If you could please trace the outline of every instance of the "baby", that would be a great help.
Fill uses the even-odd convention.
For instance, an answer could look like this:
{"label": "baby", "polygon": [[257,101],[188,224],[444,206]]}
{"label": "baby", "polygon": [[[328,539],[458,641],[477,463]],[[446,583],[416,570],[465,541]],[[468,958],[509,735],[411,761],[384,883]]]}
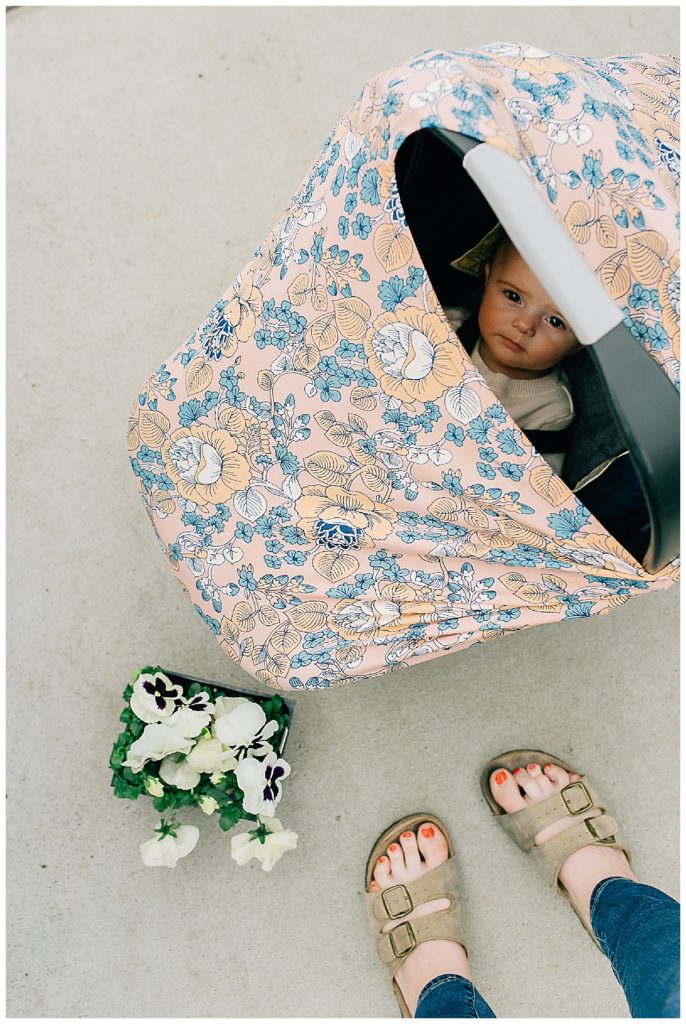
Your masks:
{"label": "baby", "polygon": [[[499,240],[484,266],[485,286],[478,314],[479,337],[471,354],[471,358],[493,392],[523,431],[559,431],[569,426],[574,418],[574,408],[568,378],[558,363],[582,347],[566,322],[507,236],[500,228],[496,236]],[[565,451],[556,452],[540,451],[557,475],[561,472]],[[462,270],[464,257],[451,264]],[[446,313],[456,329],[452,316],[454,310],[448,309]],[[537,447],[534,436],[530,440]]]}

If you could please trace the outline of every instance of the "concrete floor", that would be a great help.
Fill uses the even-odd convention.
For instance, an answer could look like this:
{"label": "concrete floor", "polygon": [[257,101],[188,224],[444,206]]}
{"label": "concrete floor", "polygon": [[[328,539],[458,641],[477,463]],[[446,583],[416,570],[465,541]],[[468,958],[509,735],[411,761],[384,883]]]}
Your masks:
{"label": "concrete floor", "polygon": [[568,758],[595,779],[621,822],[641,876],[676,896],[678,877],[678,589],[637,599],[608,617],[541,627],[388,677],[333,691],[300,696],[287,754],[293,768],[279,816],[300,834],[300,847],[269,875],[231,862],[228,839],[197,811],[185,817],[201,826],[200,846],[172,872],[143,868],[137,850],[157,819],[151,806],[112,799],[107,763],[120,709],[120,693],[135,667],[155,661],[200,676],[244,685],[250,679],[224,656],[171,575],[141,507],[126,453],[127,416],[138,383],[191,333],[285,208],[330,129],[371,75],[429,46],[463,47],[498,40],[524,40],[539,47],[598,56],[643,51],[674,52],[678,39],[678,7],[133,8],[41,7],[13,9],[8,16],[8,552],[8,1015],[20,1017],[396,1017],[396,1004],[367,937],[361,892],[367,851],[385,825],[407,811],[425,808],[444,816],[459,849],[475,978],[497,1013],[509,1017],[623,1017],[628,1009],[611,971],[562,900],[554,898],[491,820],[477,788],[481,765],[497,751],[531,744]]}

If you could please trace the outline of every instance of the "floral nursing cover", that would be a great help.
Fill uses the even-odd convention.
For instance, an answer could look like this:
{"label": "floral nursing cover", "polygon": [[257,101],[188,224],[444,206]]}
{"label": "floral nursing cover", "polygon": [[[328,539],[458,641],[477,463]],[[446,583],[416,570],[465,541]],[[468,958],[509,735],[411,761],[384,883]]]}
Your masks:
{"label": "floral nursing cover", "polygon": [[278,688],[316,688],[384,673],[541,623],[604,614],[644,591],[668,588],[677,577],[677,562],[651,576],[595,519],[530,444],[481,377],[445,318],[408,229],[394,178],[394,157],[405,137],[425,126],[444,126],[503,149],[521,162],[615,302],[624,309],[628,328],[676,385],[679,378],[678,62],[671,56],[644,53],[598,60],[503,42],[473,50],[429,50],[373,78],[335,128],[282,218],[191,337],[146,381],[135,401],[129,426],[129,451],[143,501],[172,567],[200,615],[230,658],[259,679]]}

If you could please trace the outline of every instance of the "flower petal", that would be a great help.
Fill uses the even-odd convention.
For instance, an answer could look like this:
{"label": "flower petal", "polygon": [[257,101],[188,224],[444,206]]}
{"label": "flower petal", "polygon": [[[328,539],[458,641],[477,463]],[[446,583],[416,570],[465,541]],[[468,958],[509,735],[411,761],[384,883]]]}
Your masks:
{"label": "flower petal", "polygon": [[281,830],[267,836],[263,845],[262,852],[262,869],[269,872],[286,851],[297,848],[298,836],[295,832],[287,830]]}
{"label": "flower petal", "polygon": [[247,746],[258,734],[266,722],[266,716],[259,704],[248,702],[235,707],[230,713],[219,718],[216,722],[216,732],[219,739],[227,746]]}
{"label": "flower petal", "polygon": [[258,841],[253,840],[251,836],[247,833],[242,833],[231,837],[231,856],[238,864],[242,866],[248,863],[256,854],[255,848],[261,845]]}
{"label": "flower petal", "polygon": [[173,757],[167,757],[162,762],[159,769],[159,774],[163,781],[170,785],[182,790],[192,790],[200,781],[200,773],[193,768],[186,760],[180,761]]}

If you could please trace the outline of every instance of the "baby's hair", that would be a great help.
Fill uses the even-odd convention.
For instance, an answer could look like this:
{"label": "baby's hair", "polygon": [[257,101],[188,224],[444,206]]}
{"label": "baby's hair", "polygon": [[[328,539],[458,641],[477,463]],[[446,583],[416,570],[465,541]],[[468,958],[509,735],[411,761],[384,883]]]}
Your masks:
{"label": "baby's hair", "polygon": [[508,235],[504,231],[496,246],[490,256],[488,262],[492,265],[499,257],[503,257],[510,251],[517,252],[516,248]]}

